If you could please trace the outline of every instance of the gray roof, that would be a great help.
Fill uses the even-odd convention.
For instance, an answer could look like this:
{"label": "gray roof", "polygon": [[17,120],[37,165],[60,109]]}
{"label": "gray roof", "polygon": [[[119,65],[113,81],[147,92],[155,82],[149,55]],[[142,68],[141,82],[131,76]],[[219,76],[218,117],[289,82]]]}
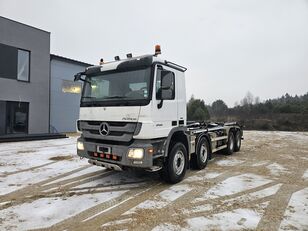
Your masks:
{"label": "gray roof", "polygon": [[50,54],[50,59],[54,59],[67,62],[74,64],[78,64],[86,67],[91,66],[93,66],[93,64],[91,64],[84,62],[76,60],[61,56],[53,54]]}

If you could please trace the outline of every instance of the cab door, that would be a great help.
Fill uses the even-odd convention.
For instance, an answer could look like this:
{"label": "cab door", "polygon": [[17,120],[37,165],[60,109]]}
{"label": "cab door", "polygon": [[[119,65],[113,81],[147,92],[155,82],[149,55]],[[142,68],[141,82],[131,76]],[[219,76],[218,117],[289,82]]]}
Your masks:
{"label": "cab door", "polygon": [[[153,99],[152,112],[152,116],[154,125],[154,129],[155,137],[167,137],[172,128],[178,126],[178,113],[176,83],[176,72],[171,68],[163,65],[157,64],[155,68],[154,77]],[[170,89],[163,91],[165,95],[164,94],[165,99],[161,100],[162,86],[162,79],[168,79],[170,85]]]}

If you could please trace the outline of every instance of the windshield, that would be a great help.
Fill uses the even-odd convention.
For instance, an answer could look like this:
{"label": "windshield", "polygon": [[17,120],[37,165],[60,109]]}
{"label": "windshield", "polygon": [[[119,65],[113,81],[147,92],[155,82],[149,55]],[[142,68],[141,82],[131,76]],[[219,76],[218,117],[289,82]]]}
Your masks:
{"label": "windshield", "polygon": [[91,106],[120,105],[124,103],[124,105],[141,105],[144,101],[148,101],[150,92],[150,84],[151,68],[142,69],[122,72],[101,73],[101,75],[87,76],[84,83],[84,88],[81,100],[81,106]]}

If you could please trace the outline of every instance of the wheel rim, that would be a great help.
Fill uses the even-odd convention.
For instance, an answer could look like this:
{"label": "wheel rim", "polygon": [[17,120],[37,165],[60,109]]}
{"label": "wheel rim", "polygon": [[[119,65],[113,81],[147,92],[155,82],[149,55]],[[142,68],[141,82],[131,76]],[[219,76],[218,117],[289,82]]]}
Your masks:
{"label": "wheel rim", "polygon": [[230,143],[230,147],[229,145],[230,150],[233,150],[234,146],[234,137],[232,136],[230,136],[230,142],[229,140]]}
{"label": "wheel rim", "polygon": [[184,170],[185,158],[183,152],[179,150],[175,155],[173,163],[173,168],[176,175],[180,175],[183,171]]}
{"label": "wheel rim", "polygon": [[200,159],[202,163],[205,163],[207,159],[207,155],[208,155],[207,149],[205,144],[202,144],[200,150]]}

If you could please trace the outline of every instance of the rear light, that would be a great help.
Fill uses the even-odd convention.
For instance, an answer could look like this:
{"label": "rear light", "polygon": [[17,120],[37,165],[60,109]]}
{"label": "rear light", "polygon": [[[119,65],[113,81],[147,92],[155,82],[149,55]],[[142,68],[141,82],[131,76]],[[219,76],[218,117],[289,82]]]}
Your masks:
{"label": "rear light", "polygon": [[100,157],[103,158],[106,156],[102,153],[101,155],[100,153]]}
{"label": "rear light", "polygon": [[110,159],[110,154],[106,154],[106,158],[109,159]]}
{"label": "rear light", "polygon": [[98,157],[98,153],[93,153],[94,158],[95,157]]}

